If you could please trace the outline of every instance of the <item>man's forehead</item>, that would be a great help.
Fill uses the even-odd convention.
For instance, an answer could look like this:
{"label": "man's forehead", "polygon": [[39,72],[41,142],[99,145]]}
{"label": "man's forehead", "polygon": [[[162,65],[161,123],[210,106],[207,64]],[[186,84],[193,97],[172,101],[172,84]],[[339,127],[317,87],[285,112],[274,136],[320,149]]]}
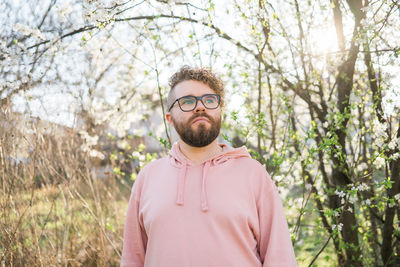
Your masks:
{"label": "man's forehead", "polygon": [[199,96],[205,94],[215,94],[215,91],[211,89],[208,85],[202,82],[193,80],[187,80],[179,83],[175,86],[174,91],[175,97],[178,98],[182,96],[190,95]]}

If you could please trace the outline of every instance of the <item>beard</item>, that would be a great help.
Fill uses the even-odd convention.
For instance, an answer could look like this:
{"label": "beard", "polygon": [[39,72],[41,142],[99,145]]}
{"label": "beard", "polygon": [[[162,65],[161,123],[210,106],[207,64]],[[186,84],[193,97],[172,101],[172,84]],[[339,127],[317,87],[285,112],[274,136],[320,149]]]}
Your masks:
{"label": "beard", "polygon": [[[216,139],[219,134],[221,125],[221,119],[220,117],[216,119],[213,118],[207,114],[203,113],[197,113],[190,118],[187,122],[178,122],[172,117],[173,124],[176,131],[180,137],[182,141],[191,146],[196,147],[203,147],[208,145]],[[204,123],[200,123],[195,129],[192,129],[192,121],[198,117],[204,117],[208,119],[211,125],[208,130]]]}

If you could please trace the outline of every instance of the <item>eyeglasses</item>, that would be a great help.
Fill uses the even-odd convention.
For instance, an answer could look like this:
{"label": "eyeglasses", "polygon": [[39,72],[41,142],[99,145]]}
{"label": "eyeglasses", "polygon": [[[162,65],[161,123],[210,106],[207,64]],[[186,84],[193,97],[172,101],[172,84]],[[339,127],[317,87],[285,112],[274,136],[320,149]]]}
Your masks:
{"label": "eyeglasses", "polygon": [[184,96],[177,99],[176,99],[170,107],[168,111],[170,111],[177,101],[179,106],[182,111],[187,112],[194,110],[197,106],[197,103],[199,99],[206,109],[217,109],[220,104],[220,95],[216,94],[204,94],[206,95],[198,96],[199,97],[193,96]]}

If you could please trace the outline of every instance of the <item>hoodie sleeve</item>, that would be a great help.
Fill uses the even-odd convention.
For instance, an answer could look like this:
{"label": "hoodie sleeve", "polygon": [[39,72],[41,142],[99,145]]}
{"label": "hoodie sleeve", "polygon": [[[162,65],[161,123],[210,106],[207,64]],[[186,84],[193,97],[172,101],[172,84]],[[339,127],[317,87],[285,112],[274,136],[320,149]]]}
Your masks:
{"label": "hoodie sleeve", "polygon": [[263,172],[265,173],[260,186],[257,204],[259,220],[260,230],[258,241],[260,256],[263,263],[263,267],[293,267],[297,266],[296,260],[284,211],[276,186],[272,181],[269,175],[264,168]]}
{"label": "hoodie sleeve", "polygon": [[144,178],[143,170],[139,174],[133,186],[128,206],[124,230],[123,248],[121,262],[121,267],[143,267],[144,265],[145,254],[147,242],[147,236],[143,227],[143,224],[139,214],[139,204],[141,188],[142,179]]}

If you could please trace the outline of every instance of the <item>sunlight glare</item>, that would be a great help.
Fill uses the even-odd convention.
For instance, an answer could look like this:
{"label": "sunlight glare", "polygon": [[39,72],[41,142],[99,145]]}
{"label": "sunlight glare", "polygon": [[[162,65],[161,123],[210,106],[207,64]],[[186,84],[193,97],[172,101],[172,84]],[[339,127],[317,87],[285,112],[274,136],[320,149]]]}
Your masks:
{"label": "sunlight glare", "polygon": [[310,42],[309,44],[311,52],[314,55],[324,55],[337,50],[337,41],[335,29],[332,27],[326,27],[324,28],[319,28],[311,29],[310,34]]}

